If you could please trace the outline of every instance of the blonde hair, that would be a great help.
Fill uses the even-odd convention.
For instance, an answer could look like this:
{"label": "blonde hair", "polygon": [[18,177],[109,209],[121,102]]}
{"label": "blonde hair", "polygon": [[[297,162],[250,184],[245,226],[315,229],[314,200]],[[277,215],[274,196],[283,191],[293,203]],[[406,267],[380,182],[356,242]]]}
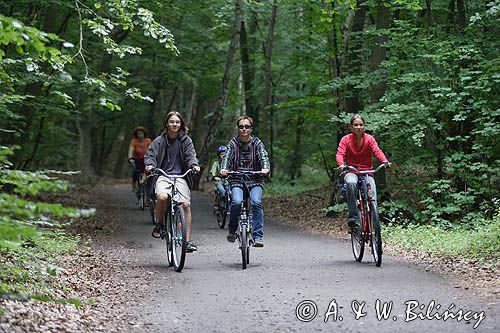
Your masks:
{"label": "blonde hair", "polygon": [[251,126],[253,127],[253,119],[251,117],[244,115],[245,116],[241,116],[237,119],[236,123],[238,127],[239,126],[239,122],[246,119],[247,120],[249,121]]}

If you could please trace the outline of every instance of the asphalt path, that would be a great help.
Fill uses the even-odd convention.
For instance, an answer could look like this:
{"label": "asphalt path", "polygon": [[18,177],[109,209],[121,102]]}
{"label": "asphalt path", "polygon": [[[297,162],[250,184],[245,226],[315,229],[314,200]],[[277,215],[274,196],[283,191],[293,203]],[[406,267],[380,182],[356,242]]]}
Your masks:
{"label": "asphalt path", "polygon": [[241,266],[241,254],[236,243],[226,242],[227,229],[221,230],[213,217],[211,199],[199,192],[192,192],[193,231],[192,239],[199,249],[197,253],[187,254],[185,266],[180,274],[167,266],[164,241],[153,239],[150,235],[152,228],[148,213],[138,209],[128,186],[120,185],[112,188],[110,200],[124,207],[122,229],[116,236],[116,244],[135,247],[134,255],[122,263],[131,267],[141,267],[150,270],[157,287],[133,310],[138,312],[144,327],[153,332],[429,332],[500,332],[499,308],[498,301],[473,299],[465,291],[457,289],[443,277],[408,264],[397,258],[385,256],[381,268],[376,267],[369,250],[361,263],[354,261],[349,242],[330,237],[317,235],[265,221],[265,248],[251,248],[250,263],[245,271]]}

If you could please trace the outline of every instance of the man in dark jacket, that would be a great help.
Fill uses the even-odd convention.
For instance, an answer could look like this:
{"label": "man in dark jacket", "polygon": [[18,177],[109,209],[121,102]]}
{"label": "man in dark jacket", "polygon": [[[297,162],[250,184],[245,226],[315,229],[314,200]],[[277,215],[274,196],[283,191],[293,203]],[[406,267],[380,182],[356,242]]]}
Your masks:
{"label": "man in dark jacket", "polygon": [[[194,173],[200,171],[193,143],[187,132],[184,121],[179,113],[174,111],[169,113],[166,118],[163,133],[152,142],[146,154],[145,159],[146,171],[149,172],[155,168],[160,168],[170,175],[182,175],[189,169],[193,169]],[[197,251],[197,247],[190,241],[191,229],[190,192],[193,185],[191,172],[184,178],[177,179],[176,187],[180,197],[179,201],[184,209],[186,220],[186,228],[187,252]],[[164,222],[163,219],[165,206],[171,196],[173,180],[164,176],[160,175],[156,181],[155,185],[155,192],[157,197],[156,212],[158,222],[151,235],[156,238],[160,237],[161,226]]]}

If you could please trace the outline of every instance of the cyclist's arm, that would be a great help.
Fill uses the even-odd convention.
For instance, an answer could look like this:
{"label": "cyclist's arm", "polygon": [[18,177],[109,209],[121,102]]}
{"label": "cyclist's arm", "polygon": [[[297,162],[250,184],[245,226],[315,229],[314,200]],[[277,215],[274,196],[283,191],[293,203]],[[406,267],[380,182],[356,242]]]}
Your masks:
{"label": "cyclist's arm", "polygon": [[383,152],[379,147],[375,139],[375,138],[372,137],[372,140],[370,140],[370,146],[375,157],[382,163],[387,163],[389,162],[387,158]]}
{"label": "cyclist's arm", "polygon": [[268,154],[262,142],[260,142],[258,151],[262,162],[262,170],[261,170],[263,174],[268,174],[270,171],[270,163],[269,159]]}
{"label": "cyclist's arm", "polygon": [[158,137],[158,138],[154,140],[148,148],[145,155],[144,162],[146,171],[149,172],[154,168],[157,167],[157,161],[156,159],[159,153],[160,147],[160,143],[161,137]]}
{"label": "cyclist's arm", "polygon": [[129,146],[128,155],[128,160],[132,159],[133,157],[134,159],[134,148],[133,141],[132,139]]}
{"label": "cyclist's arm", "polygon": [[345,156],[347,149],[347,142],[346,142],[348,138],[347,136],[344,136],[341,140],[337,149],[336,158],[337,163],[339,167],[339,169],[341,169],[345,168],[346,165],[345,160]]}
{"label": "cyclist's arm", "polygon": [[227,146],[226,154],[225,155],[223,159],[220,167],[221,169],[221,175],[223,170],[226,171],[230,170],[231,168],[230,163],[232,160],[232,159],[234,152],[234,147],[230,142]]}
{"label": "cyclist's arm", "polygon": [[189,169],[193,169],[199,171],[199,166],[197,157],[193,142],[192,142],[191,138],[187,137],[186,144],[184,152],[184,156],[186,164]]}

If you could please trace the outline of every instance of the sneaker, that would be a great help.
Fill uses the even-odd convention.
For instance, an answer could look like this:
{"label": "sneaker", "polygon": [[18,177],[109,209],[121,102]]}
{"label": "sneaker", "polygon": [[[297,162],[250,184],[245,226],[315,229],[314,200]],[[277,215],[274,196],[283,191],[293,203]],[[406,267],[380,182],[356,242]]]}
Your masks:
{"label": "sneaker", "polygon": [[235,242],[236,238],[236,234],[233,232],[229,232],[227,236],[227,241],[233,243]]}
{"label": "sneaker", "polygon": [[356,220],[352,219],[350,221],[349,219],[347,223],[350,228],[357,226],[357,224],[358,224]]}
{"label": "sneaker", "polygon": [[254,241],[254,245],[252,246],[257,247],[264,247],[264,244],[262,239],[257,239]]}
{"label": "sneaker", "polygon": [[186,247],[186,253],[191,253],[198,250],[197,246],[195,245],[190,241],[188,241]]}

